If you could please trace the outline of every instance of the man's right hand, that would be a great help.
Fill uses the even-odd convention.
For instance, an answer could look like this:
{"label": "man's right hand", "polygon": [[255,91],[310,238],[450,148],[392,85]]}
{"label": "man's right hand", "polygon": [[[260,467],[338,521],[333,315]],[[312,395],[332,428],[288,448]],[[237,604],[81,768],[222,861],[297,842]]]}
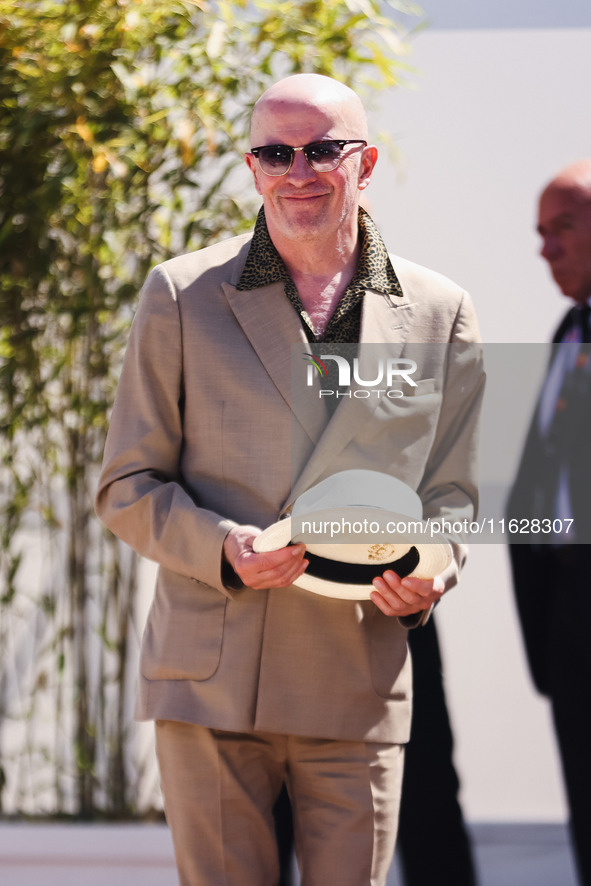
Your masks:
{"label": "man's right hand", "polygon": [[304,559],[305,545],[299,544],[264,553],[256,553],[253,549],[254,539],[262,532],[259,528],[252,526],[236,526],[226,536],[223,548],[225,558],[244,584],[255,589],[280,588],[289,586],[304,572],[308,565],[308,561]]}

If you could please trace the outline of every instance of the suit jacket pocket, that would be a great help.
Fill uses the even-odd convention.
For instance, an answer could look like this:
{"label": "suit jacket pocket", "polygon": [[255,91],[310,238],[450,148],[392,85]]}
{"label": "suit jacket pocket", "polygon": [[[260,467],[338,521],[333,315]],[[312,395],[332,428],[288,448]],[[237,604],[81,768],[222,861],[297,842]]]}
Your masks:
{"label": "suit jacket pocket", "polygon": [[409,397],[418,397],[438,393],[442,387],[441,379],[431,378],[430,378],[416,380],[416,386],[404,386],[404,396]]}
{"label": "suit jacket pocket", "polygon": [[216,672],[220,660],[227,600],[219,591],[207,585],[164,569],[160,569],[155,595],[143,639],[140,669],[143,676],[150,680],[207,680]]}

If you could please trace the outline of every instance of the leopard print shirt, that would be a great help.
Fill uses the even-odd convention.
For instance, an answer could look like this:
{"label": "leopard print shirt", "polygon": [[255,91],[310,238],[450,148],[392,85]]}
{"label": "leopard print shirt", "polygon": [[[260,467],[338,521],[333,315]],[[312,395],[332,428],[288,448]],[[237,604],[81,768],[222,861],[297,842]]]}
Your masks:
{"label": "leopard print shirt", "polygon": [[347,287],[323,335],[317,337],[294,284],[269,235],[263,207],[260,209],[246,263],[237,286],[238,290],[244,291],[262,287],[280,281],[284,282],[286,295],[301,317],[309,342],[330,342],[355,343],[359,341],[363,297],[367,288],[394,297],[402,297],[401,287],[390,261],[386,247],[373,221],[363,209],[359,208],[360,253],[356,272]]}

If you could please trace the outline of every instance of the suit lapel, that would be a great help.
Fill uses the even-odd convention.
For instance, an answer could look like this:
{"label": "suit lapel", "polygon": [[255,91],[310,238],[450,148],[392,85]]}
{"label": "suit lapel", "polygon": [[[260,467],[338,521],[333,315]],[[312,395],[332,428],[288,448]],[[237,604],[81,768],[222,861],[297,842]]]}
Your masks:
{"label": "suit lapel", "polygon": [[[375,345],[369,348],[359,347],[359,377],[366,380],[375,377],[376,363],[383,347],[383,358],[399,358],[402,354],[414,314],[413,305],[406,296],[391,299],[380,292],[367,291],[364,300],[361,323],[360,345]],[[371,394],[369,398],[354,395],[364,387],[352,380],[350,391],[352,396],[343,398],[320,438],[315,449],[300,475],[295,481],[287,508],[291,506],[296,498],[330,472],[331,461],[347,446],[358,431],[370,418],[381,402],[379,396]],[[326,344],[324,353],[330,353],[332,345]]]}
{"label": "suit lapel", "polygon": [[[400,356],[404,344],[407,340],[409,329],[411,328],[415,312],[415,306],[405,293],[400,297],[391,297],[379,292],[369,291],[365,294],[362,316],[360,342],[365,343],[386,343],[392,346],[389,350],[389,355],[395,357]],[[397,352],[396,345],[400,346]]]}
{"label": "suit lapel", "polygon": [[326,424],[326,409],[318,396],[294,397],[292,372],[296,370],[295,360],[301,361],[309,346],[299,318],[285,295],[283,284],[279,282],[254,290],[240,291],[228,283],[222,283],[222,287],[232,311],[265,368],[287,405],[313,442],[318,443]]}
{"label": "suit lapel", "polygon": [[[319,396],[320,386],[318,379],[314,378],[314,387],[299,396],[304,389],[305,368],[302,359],[309,346],[299,318],[286,298],[282,282],[253,290],[241,291],[229,283],[221,283],[229,306],[284,400],[315,446],[309,459],[298,477],[294,477],[292,492],[283,510],[289,510],[296,498],[330,471],[331,462],[347,446],[358,430],[371,416],[380,403],[379,397],[361,398],[354,395],[364,386],[352,381],[350,397],[343,398],[327,425],[325,404]],[[360,344],[374,344],[376,348],[360,349],[359,375],[362,379],[371,377],[375,370],[378,345],[384,346],[384,356],[396,358],[402,355],[414,314],[414,306],[407,296],[391,297],[371,290],[366,292],[362,311]],[[302,382],[294,396],[293,373],[301,373]],[[330,353],[331,345],[327,343],[321,353]]]}

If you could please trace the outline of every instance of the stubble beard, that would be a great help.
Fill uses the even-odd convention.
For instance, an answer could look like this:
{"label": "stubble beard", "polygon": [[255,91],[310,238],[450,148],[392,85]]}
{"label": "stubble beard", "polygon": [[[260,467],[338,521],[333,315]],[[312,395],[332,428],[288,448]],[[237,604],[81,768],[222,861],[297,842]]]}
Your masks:
{"label": "stubble beard", "polygon": [[320,243],[327,238],[338,237],[339,232],[346,223],[348,216],[354,211],[355,221],[357,225],[357,213],[354,201],[350,199],[344,201],[336,221],[327,205],[321,206],[315,212],[310,209],[304,212],[297,212],[285,211],[285,207],[280,213],[282,235],[290,240],[298,242],[311,242]]}

